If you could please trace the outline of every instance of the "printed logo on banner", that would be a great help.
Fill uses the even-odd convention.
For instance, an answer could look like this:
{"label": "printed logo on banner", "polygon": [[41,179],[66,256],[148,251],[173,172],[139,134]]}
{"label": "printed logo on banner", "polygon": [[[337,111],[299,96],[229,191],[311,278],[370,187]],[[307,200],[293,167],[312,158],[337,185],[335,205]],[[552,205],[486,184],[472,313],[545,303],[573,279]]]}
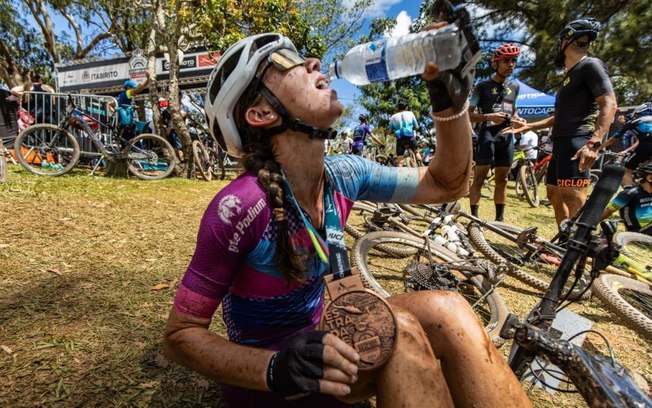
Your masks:
{"label": "printed logo on banner", "polygon": [[[184,57],[179,67],[180,71],[182,71],[196,68],[197,64],[197,60],[195,55],[192,56]],[[169,71],[170,67],[170,64],[168,60],[163,60],[162,63],[162,70],[165,71]]]}
{"label": "printed logo on banner", "polygon": [[221,57],[221,55],[219,52],[215,52],[211,54],[200,54],[197,56],[198,60],[198,67],[213,67],[217,65],[217,63]]}
{"label": "printed logo on banner", "polygon": [[82,81],[86,82],[90,81],[90,73],[88,71],[84,70],[82,73]]}
{"label": "printed logo on banner", "polygon": [[132,52],[132,56],[128,62],[129,66],[129,74],[130,78],[144,78],[147,68],[147,60],[142,49],[136,49]]}

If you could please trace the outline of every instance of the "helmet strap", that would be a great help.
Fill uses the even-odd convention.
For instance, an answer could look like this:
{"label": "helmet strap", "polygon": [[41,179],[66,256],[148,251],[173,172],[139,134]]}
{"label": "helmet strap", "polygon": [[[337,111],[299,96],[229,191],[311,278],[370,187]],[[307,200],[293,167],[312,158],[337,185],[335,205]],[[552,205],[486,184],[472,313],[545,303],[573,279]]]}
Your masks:
{"label": "helmet strap", "polygon": [[290,130],[307,134],[310,139],[335,139],[337,135],[337,131],[332,128],[324,129],[314,127],[301,122],[297,119],[290,119],[289,113],[287,111],[275,95],[262,83],[260,85],[260,91],[264,98],[274,107],[282,121],[280,125],[272,128],[265,129],[261,129],[261,133],[263,136],[270,137],[278,134],[286,130]]}

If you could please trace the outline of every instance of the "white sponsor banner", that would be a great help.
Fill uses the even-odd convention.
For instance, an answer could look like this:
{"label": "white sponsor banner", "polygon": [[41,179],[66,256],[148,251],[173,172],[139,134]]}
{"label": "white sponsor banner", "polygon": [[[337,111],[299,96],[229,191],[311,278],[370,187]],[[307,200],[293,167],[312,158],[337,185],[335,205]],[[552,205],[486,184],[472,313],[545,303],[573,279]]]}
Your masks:
{"label": "white sponsor banner", "polygon": [[[59,89],[82,86],[87,87],[118,84],[130,79],[140,82],[144,80],[147,67],[147,59],[143,54],[142,50],[135,50],[129,60],[123,58],[103,61],[95,61],[72,65],[57,65],[57,82]],[[216,65],[216,60],[220,57],[219,53],[209,53],[204,51],[185,54],[180,65],[180,73],[187,73],[209,71]],[[156,74],[167,76],[169,72],[169,62],[163,57],[157,57],[156,62]]]}

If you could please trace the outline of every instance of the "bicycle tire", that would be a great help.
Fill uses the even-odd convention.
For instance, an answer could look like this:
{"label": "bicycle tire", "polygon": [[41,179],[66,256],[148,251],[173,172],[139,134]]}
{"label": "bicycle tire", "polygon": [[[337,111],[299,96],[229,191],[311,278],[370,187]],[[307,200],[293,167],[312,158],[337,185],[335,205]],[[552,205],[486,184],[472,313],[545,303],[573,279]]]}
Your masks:
{"label": "bicycle tire", "polygon": [[68,131],[52,124],[37,124],[29,127],[21,132],[17,137],[14,143],[14,151],[22,166],[33,174],[45,176],[60,176],[70,171],[78,163],[80,156],[80,147],[75,137]]}
{"label": "bicycle tire", "polygon": [[192,151],[193,155],[194,163],[202,179],[206,181],[211,181],[213,173],[210,167],[210,160],[208,152],[205,146],[198,140],[194,140],[192,143]]}
{"label": "bicycle tire", "polygon": [[[382,229],[371,222],[367,221],[377,209],[377,206],[371,203],[363,202],[355,202],[345,226],[345,231],[351,235],[354,239],[356,241],[371,231],[378,231]],[[409,251],[397,249],[387,246],[380,246],[379,249],[394,256],[405,257],[413,255],[416,251]],[[363,224],[354,222],[356,217],[350,218],[357,211],[357,215],[363,219]]]}
{"label": "bicycle tire", "polygon": [[[564,253],[559,253],[540,245],[537,251],[532,253],[525,249],[521,249],[514,241],[510,240],[511,246],[505,247],[506,241],[491,242],[494,239],[488,239],[480,226],[473,222],[468,225],[469,237],[474,247],[492,262],[498,264],[508,263],[510,267],[507,272],[508,275],[533,288],[543,292],[547,290],[550,284],[550,280],[556,271],[557,265],[563,257]],[[591,289],[585,290],[581,285],[575,288],[568,296],[569,300],[583,300],[591,297]],[[520,234],[525,229],[503,222],[494,221],[487,223],[504,230],[514,235]],[[545,258],[552,258],[556,261],[553,265],[541,259]],[[545,280],[537,277],[533,273],[540,276],[545,276]],[[546,241],[545,239],[537,238],[536,241]],[[508,240],[502,236],[500,240]],[[534,272],[528,272],[528,268]],[[498,235],[492,232],[490,234]],[[589,267],[586,272],[590,271]]]}
{"label": "bicycle tire", "polygon": [[223,159],[215,149],[211,149],[209,153],[210,155],[211,169],[213,176],[218,178],[220,180],[225,180],[226,171]]}
{"label": "bicycle tire", "polygon": [[144,180],[156,180],[165,178],[171,174],[176,164],[174,150],[168,141],[158,135],[146,133],[138,136],[130,140],[124,151],[127,157],[128,167],[129,171],[135,176]]}
{"label": "bicycle tire", "polygon": [[[508,259],[496,250],[496,244],[488,241],[481,227],[477,223],[471,222],[467,227],[469,238],[476,249],[492,262],[496,264],[503,264],[507,262],[511,266],[507,273],[516,279],[532,287],[541,291],[545,291],[550,284],[522,270],[519,265],[514,263],[513,260]],[[523,229],[506,223],[495,221],[497,222],[489,222],[490,224],[514,234],[520,233]]]}
{"label": "bicycle tire", "polygon": [[621,256],[619,256],[607,272],[631,277],[636,279],[636,275],[640,275],[639,280],[642,278],[652,282],[652,236],[631,231],[617,233],[614,237],[613,240]]}
{"label": "bicycle tire", "polygon": [[[429,221],[426,217],[414,215],[405,210],[400,206],[396,204],[384,203],[380,204],[369,202],[363,202],[357,201],[354,205],[351,211],[350,215],[358,215],[362,219],[349,218],[344,230],[357,239],[369,232],[385,230],[390,231],[400,231],[408,233],[418,237],[422,236],[421,232],[410,227],[407,223],[414,222],[423,222],[424,231]],[[384,219],[382,215],[377,219],[378,212],[383,210],[381,206],[391,206],[389,218],[400,216],[402,222],[384,222],[389,220]],[[394,213],[404,213],[403,217]]]}
{"label": "bicycle tire", "polygon": [[536,181],[536,177],[531,166],[527,165],[522,165],[519,171],[519,175],[517,184],[520,184],[527,202],[529,203],[531,207],[535,208],[539,206],[538,184]]}
{"label": "bicycle tire", "polygon": [[417,168],[418,166],[415,153],[410,149],[406,149],[406,154],[404,156],[403,166],[406,167]]}
{"label": "bicycle tire", "polygon": [[[518,197],[522,197],[524,194],[524,190],[523,185],[520,180],[520,171],[519,169],[519,173],[516,178],[515,183],[515,192]],[[524,166],[521,166],[521,170],[523,167]]]}
{"label": "bicycle tire", "polygon": [[0,154],[0,183],[2,183],[6,182],[7,178],[7,163],[5,158],[3,154]]}
{"label": "bicycle tire", "polygon": [[603,274],[595,281],[594,286],[597,296],[604,304],[607,308],[623,320],[626,324],[643,337],[652,340],[652,286],[646,283],[618,275],[608,274]]}
{"label": "bicycle tire", "polygon": [[[357,266],[364,285],[384,297],[403,292],[395,287],[390,288],[388,283],[383,286],[379,280],[385,280],[385,274],[390,274],[394,277],[399,276],[399,271],[415,257],[425,257],[426,252],[434,256],[439,264],[457,272],[465,277],[457,285],[457,291],[469,301],[492,341],[497,347],[503,344],[504,340],[499,335],[500,330],[509,313],[507,306],[501,296],[494,290],[492,285],[483,277],[480,268],[469,265],[449,251],[435,243],[431,242],[428,249],[423,238],[418,238],[409,234],[398,232],[380,231],[370,233],[355,242],[351,255],[352,265]],[[381,245],[387,246],[396,244],[409,246],[417,250],[414,257],[398,259],[374,259],[381,258],[381,254],[373,252]]]}

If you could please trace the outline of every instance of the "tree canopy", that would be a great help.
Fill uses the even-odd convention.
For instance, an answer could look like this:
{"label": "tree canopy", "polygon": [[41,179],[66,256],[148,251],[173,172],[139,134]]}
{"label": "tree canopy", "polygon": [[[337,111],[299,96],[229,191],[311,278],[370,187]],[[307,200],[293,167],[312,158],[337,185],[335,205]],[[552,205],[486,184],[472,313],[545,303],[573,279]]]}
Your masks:
{"label": "tree canopy", "polygon": [[[650,99],[652,94],[652,10],[647,3],[633,0],[552,0],[540,1],[472,0],[470,4],[473,20],[483,52],[483,58],[476,68],[476,81],[491,76],[490,57],[494,48],[505,42],[516,42],[522,47],[523,53],[518,62],[516,75],[523,81],[538,89],[554,94],[562,79],[562,73],[554,68],[553,63],[557,48],[559,33],[568,22],[581,18],[593,17],[602,23],[603,28],[597,40],[592,44],[590,53],[605,62],[610,72],[619,105],[634,105]],[[422,123],[427,125],[431,122],[427,115],[428,103],[424,85],[417,77],[361,87],[360,104],[369,111],[377,126],[386,126],[389,116],[396,111],[396,104],[399,99],[407,99]],[[418,31],[431,19],[429,12],[435,0],[427,0],[422,3],[419,16],[413,23],[411,30]],[[365,41],[381,38],[393,24],[392,20],[382,19],[371,25],[372,30]]]}

